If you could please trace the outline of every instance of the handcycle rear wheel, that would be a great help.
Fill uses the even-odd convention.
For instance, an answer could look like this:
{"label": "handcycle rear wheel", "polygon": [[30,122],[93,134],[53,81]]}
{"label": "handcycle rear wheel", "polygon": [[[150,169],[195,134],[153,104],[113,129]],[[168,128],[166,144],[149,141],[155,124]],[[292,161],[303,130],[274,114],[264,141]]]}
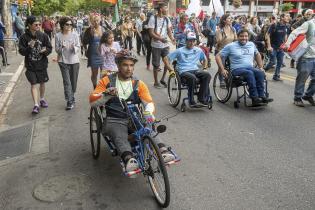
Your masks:
{"label": "handcycle rear wheel", "polygon": [[181,97],[181,82],[178,74],[177,73],[173,73],[169,75],[168,82],[168,98],[171,105],[171,106],[175,107],[179,104]]}
{"label": "handcycle rear wheel", "polygon": [[101,121],[96,108],[91,108],[90,111],[90,119],[89,117],[90,123],[90,139],[91,143],[92,155],[94,159],[98,159],[100,152],[100,147],[101,129]]}
{"label": "handcycle rear wheel", "polygon": [[150,137],[146,135],[143,139],[144,151],[144,157],[146,165],[146,173],[148,176],[148,180],[152,191],[158,204],[162,207],[164,208],[168,207],[168,206],[170,202],[170,186],[167,172],[164,161],[157,145],[154,140]]}

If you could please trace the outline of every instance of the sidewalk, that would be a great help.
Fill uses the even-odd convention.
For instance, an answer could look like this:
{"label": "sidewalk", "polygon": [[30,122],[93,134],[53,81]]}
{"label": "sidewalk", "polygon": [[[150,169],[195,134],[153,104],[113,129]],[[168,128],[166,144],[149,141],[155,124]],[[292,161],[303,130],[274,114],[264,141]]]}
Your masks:
{"label": "sidewalk", "polygon": [[2,115],[6,113],[4,113],[5,108],[16,85],[23,71],[24,67],[24,57],[19,54],[18,53],[17,55],[15,50],[13,51],[9,50],[7,55],[8,59],[8,62],[10,65],[6,67],[2,66],[1,65],[0,82],[0,125],[1,123]]}

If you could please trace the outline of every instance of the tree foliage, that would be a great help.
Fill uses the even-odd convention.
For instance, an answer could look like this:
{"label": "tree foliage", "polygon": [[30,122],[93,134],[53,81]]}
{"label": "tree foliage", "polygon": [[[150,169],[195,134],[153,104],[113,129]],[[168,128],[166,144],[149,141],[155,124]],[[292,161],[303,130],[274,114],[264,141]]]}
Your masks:
{"label": "tree foliage", "polygon": [[286,3],[285,3],[281,5],[280,6],[282,11],[285,12],[292,10],[294,7],[294,5],[290,2]]}
{"label": "tree foliage", "polygon": [[105,8],[109,7],[112,5],[111,4],[103,2],[100,0],[34,0],[34,6],[31,11],[32,11],[32,14],[37,15],[51,15],[57,12],[60,13],[67,15],[74,15],[78,14],[79,10],[81,12],[88,12],[92,11],[99,12],[103,12]]}

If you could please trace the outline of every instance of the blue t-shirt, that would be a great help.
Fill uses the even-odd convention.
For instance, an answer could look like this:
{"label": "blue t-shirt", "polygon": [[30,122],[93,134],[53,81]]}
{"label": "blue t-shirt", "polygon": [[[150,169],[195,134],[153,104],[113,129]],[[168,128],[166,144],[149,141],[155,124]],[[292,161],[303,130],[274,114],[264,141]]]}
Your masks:
{"label": "blue t-shirt", "polygon": [[204,53],[201,49],[197,47],[193,47],[192,49],[189,49],[185,47],[183,47],[176,49],[176,50],[168,55],[168,58],[172,61],[176,59],[177,61],[177,69],[179,73],[180,74],[187,71],[197,70],[199,69],[198,64],[200,64],[200,61],[202,61],[206,59],[206,57]]}
{"label": "blue t-shirt", "polygon": [[216,27],[218,24],[218,20],[213,18],[211,18],[208,22],[208,26],[211,31],[210,35],[215,35],[216,33]]}
{"label": "blue t-shirt", "polygon": [[253,67],[253,63],[254,57],[258,51],[254,43],[252,42],[248,42],[244,45],[239,44],[239,43],[240,42],[236,41],[227,45],[220,51],[220,55],[225,58],[229,57],[231,68],[231,70],[233,70],[241,68],[248,68]]}
{"label": "blue t-shirt", "polygon": [[279,24],[272,24],[269,29],[268,32],[270,35],[270,43],[272,48],[278,49],[285,41],[285,37],[287,34],[288,29],[286,25],[278,23]]}

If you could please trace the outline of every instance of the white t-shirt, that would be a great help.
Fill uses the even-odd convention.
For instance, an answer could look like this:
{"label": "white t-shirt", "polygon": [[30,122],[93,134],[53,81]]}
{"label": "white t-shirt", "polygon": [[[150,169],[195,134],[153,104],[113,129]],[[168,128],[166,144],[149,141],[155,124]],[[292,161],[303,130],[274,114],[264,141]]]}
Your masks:
{"label": "white t-shirt", "polygon": [[[171,22],[168,17],[163,17],[161,18],[157,16],[157,26],[155,31],[156,33],[161,35],[163,38],[167,38],[168,36],[167,32],[167,28],[170,28],[171,26]],[[168,43],[164,43],[160,41],[158,41],[152,38],[151,45],[152,47],[157,48],[165,48],[169,46],[169,44]],[[155,27],[155,17],[156,16],[152,15],[148,23],[148,28],[152,28],[154,31]]]}

